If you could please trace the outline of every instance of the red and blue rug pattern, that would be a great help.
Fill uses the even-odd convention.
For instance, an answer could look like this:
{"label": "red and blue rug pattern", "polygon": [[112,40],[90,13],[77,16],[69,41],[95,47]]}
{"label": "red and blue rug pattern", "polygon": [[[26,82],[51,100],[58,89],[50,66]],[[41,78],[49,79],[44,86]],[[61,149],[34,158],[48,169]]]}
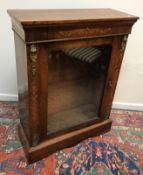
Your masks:
{"label": "red and blue rug pattern", "polygon": [[17,125],[19,121],[17,118],[18,114],[17,107],[17,103],[12,103],[0,102],[0,175],[143,175],[143,112],[124,111],[118,110],[113,110],[110,117],[111,117],[113,121],[112,130],[105,134],[85,140],[74,147],[61,150],[42,160],[31,165],[27,165],[26,159],[20,142],[17,133]]}

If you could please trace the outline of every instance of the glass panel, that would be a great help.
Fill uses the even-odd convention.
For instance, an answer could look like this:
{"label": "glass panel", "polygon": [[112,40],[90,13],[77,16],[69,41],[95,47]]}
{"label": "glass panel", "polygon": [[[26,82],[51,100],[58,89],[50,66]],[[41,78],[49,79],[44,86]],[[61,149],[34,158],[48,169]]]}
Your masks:
{"label": "glass panel", "polygon": [[64,49],[53,51],[49,54],[48,67],[48,131],[49,133],[58,131],[70,128],[77,125],[85,123],[89,121],[98,119],[99,118],[98,114],[99,110],[106,78],[111,51],[111,46],[103,45],[105,46],[95,47],[92,46],[88,47],[76,48]]}

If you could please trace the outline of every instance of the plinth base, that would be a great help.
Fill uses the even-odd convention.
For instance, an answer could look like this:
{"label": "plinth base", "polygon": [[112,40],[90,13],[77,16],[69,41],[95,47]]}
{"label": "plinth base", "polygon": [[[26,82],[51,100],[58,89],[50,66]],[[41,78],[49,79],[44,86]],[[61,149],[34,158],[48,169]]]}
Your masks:
{"label": "plinth base", "polygon": [[102,134],[110,130],[112,122],[111,119],[108,119],[103,121],[84,128],[73,131],[50,139],[48,139],[40,143],[36,146],[32,147],[29,146],[28,140],[25,135],[24,131],[21,125],[18,126],[18,133],[24,149],[27,159],[29,163],[34,163],[32,162],[38,161],[55,152],[56,151],[64,148],[73,146],[84,139],[88,138],[89,137],[96,136],[102,133]]}

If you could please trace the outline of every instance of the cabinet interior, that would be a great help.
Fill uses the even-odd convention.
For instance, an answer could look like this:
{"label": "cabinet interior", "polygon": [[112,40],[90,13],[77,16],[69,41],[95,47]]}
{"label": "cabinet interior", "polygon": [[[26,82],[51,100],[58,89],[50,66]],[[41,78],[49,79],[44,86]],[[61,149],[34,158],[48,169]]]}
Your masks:
{"label": "cabinet interior", "polygon": [[53,133],[67,129],[90,121],[99,119],[99,113],[101,101],[106,80],[107,73],[111,54],[111,49],[112,51],[111,45],[103,45],[101,46],[92,46],[76,48],[72,48],[56,50],[51,51],[48,56],[48,104],[47,108],[48,118],[48,134]]}

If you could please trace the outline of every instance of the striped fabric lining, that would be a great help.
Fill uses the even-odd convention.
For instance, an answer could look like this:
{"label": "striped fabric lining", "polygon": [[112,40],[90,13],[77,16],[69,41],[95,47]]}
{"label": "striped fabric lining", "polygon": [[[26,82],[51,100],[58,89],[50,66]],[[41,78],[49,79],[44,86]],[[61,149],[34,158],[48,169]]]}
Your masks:
{"label": "striped fabric lining", "polygon": [[88,47],[76,48],[68,49],[64,49],[63,52],[68,55],[77,59],[90,63],[94,62],[101,54],[101,51],[98,49],[90,46]]}

